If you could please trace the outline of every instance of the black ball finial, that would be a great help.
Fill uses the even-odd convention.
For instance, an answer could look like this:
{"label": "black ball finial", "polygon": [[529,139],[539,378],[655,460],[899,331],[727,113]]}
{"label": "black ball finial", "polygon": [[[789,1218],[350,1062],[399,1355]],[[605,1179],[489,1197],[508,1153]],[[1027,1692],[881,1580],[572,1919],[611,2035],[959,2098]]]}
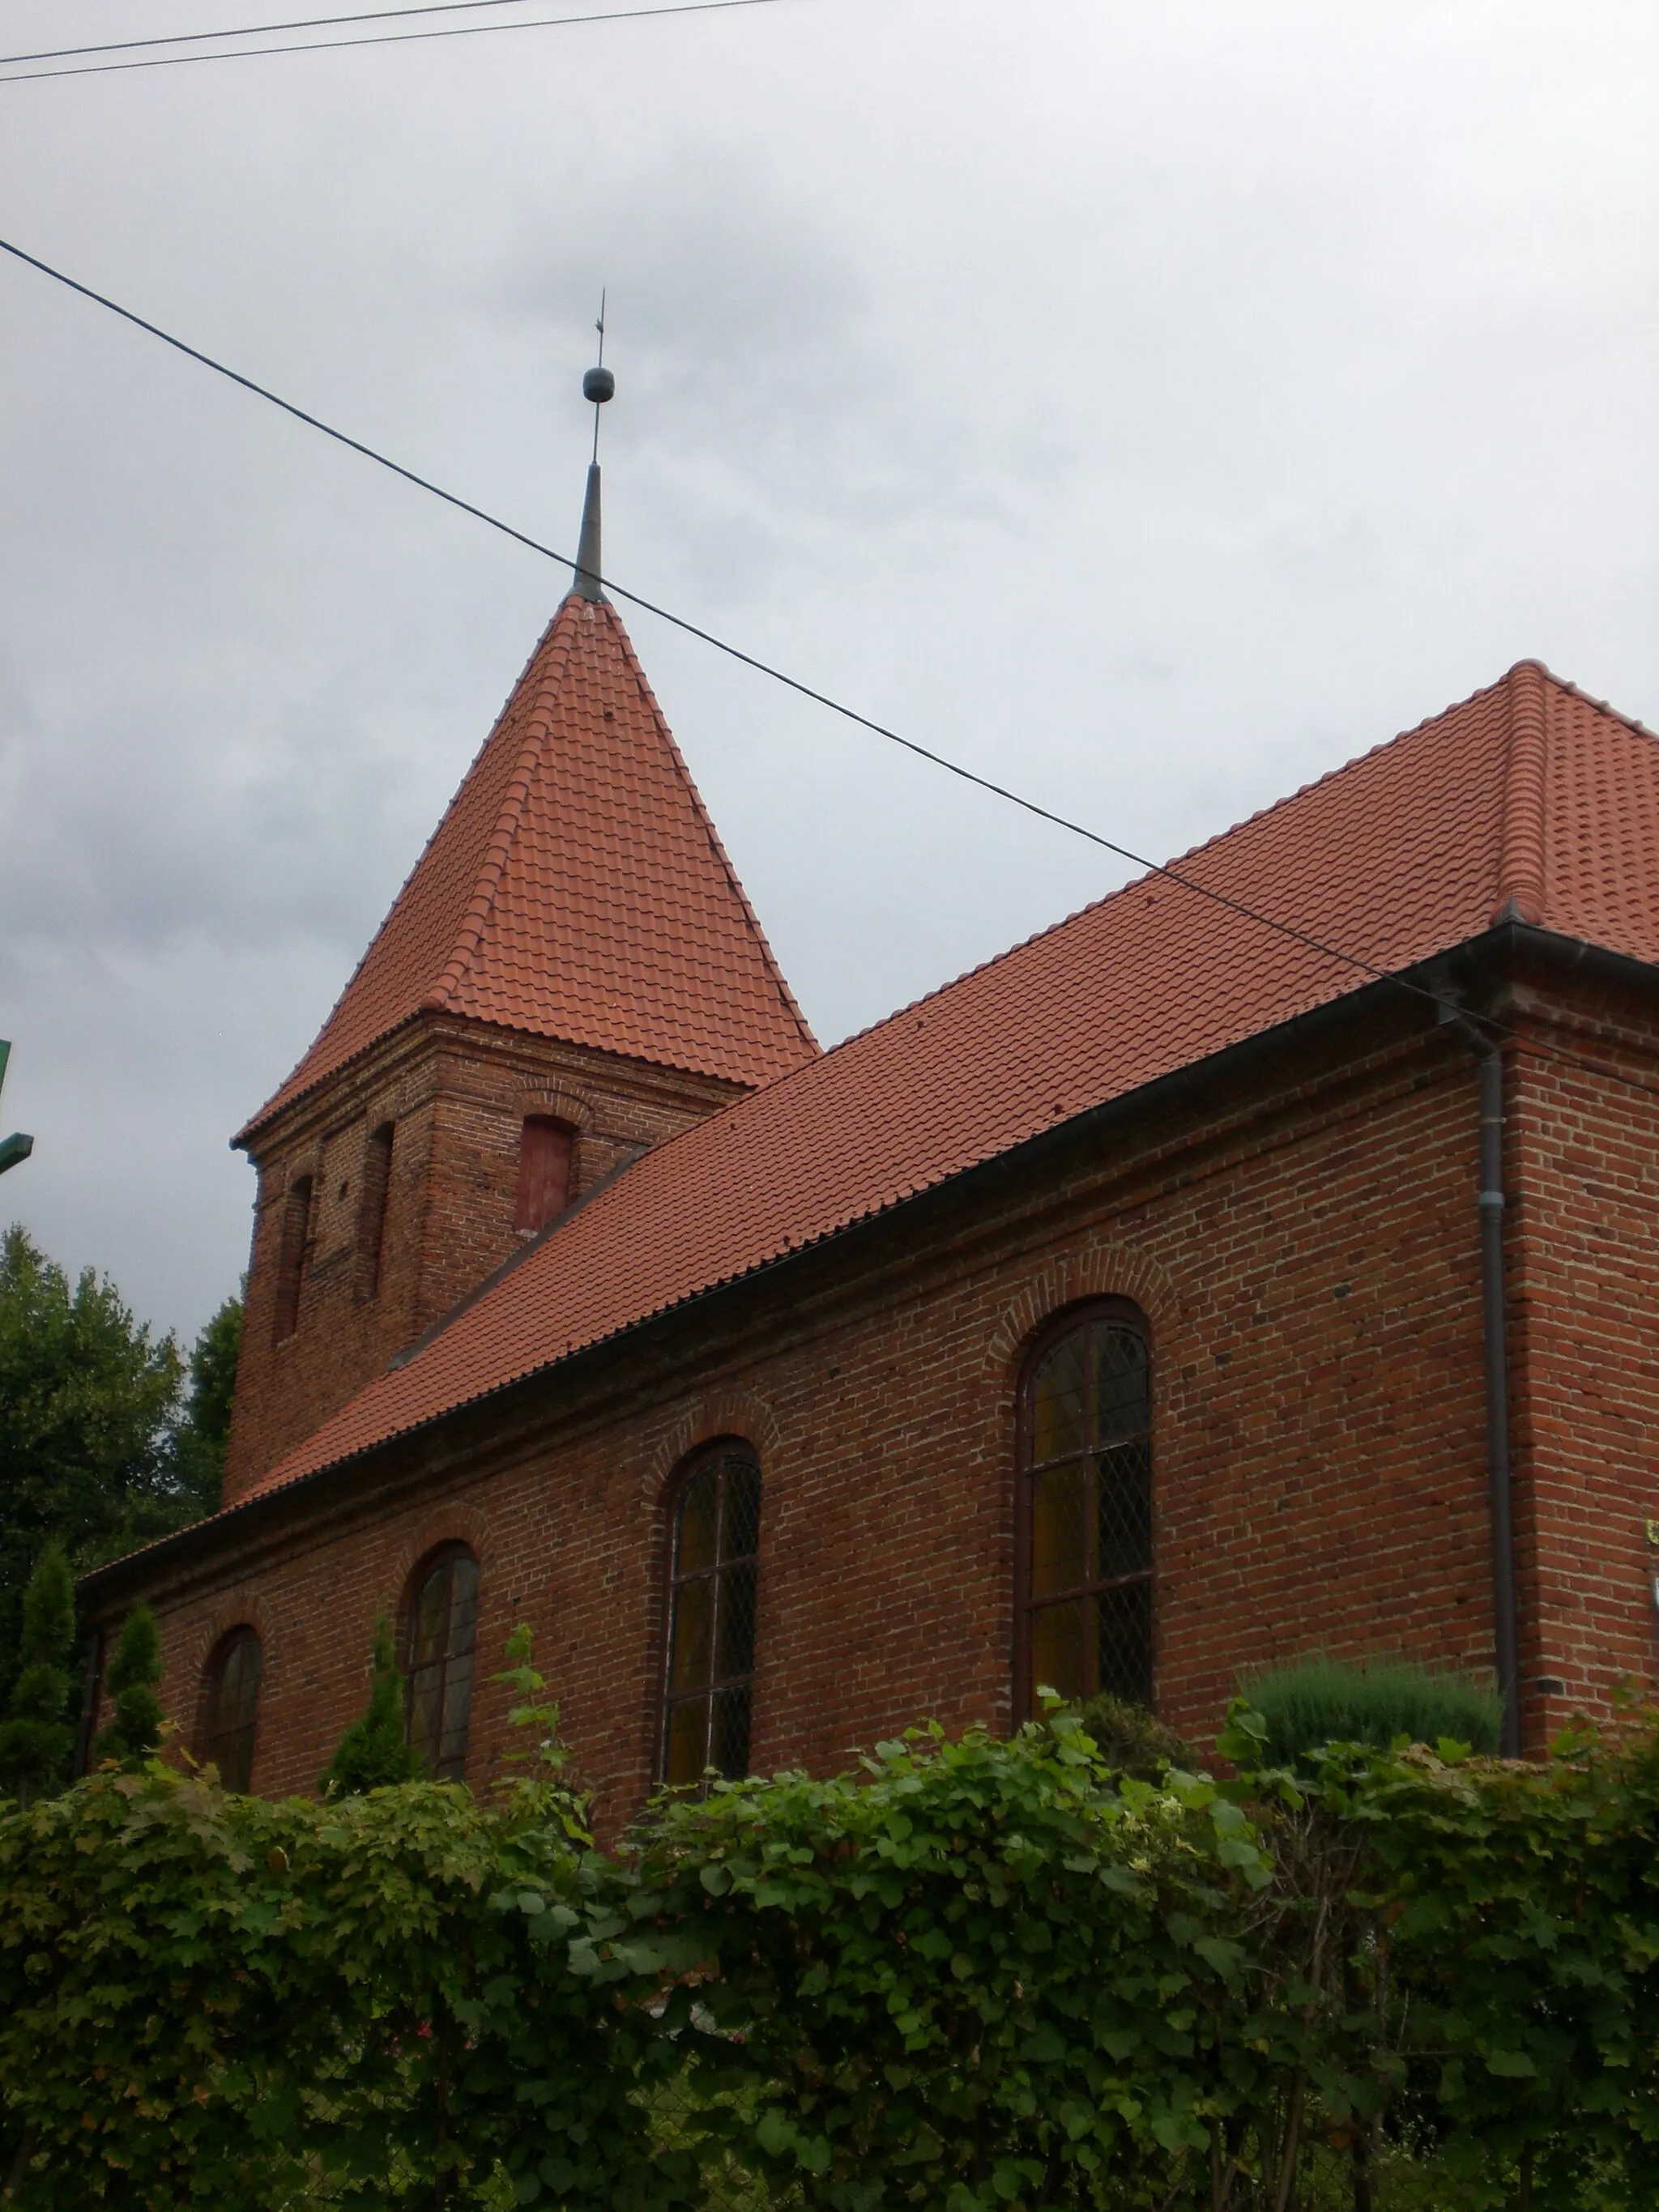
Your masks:
{"label": "black ball finial", "polygon": [[605,367],[594,367],[585,373],[582,384],[583,397],[586,400],[597,404],[610,401],[615,395],[616,381],[613,373]]}

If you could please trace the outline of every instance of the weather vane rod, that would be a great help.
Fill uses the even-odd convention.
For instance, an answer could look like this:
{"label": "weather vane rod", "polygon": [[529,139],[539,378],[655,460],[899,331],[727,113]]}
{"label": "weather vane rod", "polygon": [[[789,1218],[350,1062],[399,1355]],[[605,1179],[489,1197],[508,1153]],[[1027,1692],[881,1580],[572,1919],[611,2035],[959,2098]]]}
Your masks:
{"label": "weather vane rod", "polygon": [[598,459],[601,406],[615,395],[615,377],[604,365],[606,301],[609,289],[602,289],[600,310],[595,326],[599,334],[599,343],[597,365],[584,374],[583,396],[594,404],[593,441],[592,459],[595,465]]}

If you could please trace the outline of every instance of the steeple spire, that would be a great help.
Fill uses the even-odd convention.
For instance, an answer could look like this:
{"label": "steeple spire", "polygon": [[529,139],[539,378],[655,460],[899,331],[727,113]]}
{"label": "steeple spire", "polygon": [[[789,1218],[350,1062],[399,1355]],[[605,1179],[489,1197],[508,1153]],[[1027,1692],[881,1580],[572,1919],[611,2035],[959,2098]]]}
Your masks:
{"label": "steeple spire", "polygon": [[575,570],[572,586],[574,594],[592,602],[602,600],[601,483],[599,453],[600,408],[615,395],[615,376],[604,364],[605,294],[602,292],[600,313],[596,325],[600,337],[598,364],[585,374],[582,386],[584,398],[594,404],[593,454],[588,469]]}
{"label": "steeple spire", "polygon": [[574,594],[590,601],[602,601],[605,596],[601,587],[601,471],[596,461],[588,468],[575,570],[571,586]]}

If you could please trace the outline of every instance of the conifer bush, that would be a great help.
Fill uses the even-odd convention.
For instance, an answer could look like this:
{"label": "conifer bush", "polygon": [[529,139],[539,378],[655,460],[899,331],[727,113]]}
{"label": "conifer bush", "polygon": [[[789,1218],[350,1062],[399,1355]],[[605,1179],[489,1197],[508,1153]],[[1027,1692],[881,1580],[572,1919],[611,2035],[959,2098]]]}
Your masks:
{"label": "conifer bush", "polygon": [[319,1778],[318,1788],[325,1795],[351,1796],[417,1779],[423,1771],[417,1752],[405,1741],[404,1680],[396,1663],[391,1630],[386,1617],[377,1619],[373,1649],[373,1673],[369,1701],[366,1712],[347,1728],[330,1764]]}
{"label": "conifer bush", "polygon": [[66,1771],[74,1734],[68,1717],[70,1691],[69,1663],[74,1644],[74,1599],[70,1566],[61,1544],[52,1543],[43,1553],[27,1586],[22,1607],[21,1669],[14,1683],[0,1730],[0,1790],[10,1790],[22,1804],[57,1785]]}
{"label": "conifer bush", "polygon": [[160,1747],[166,1718],[155,1687],[163,1674],[159,1626],[154,1609],[142,1601],[128,1615],[105,1678],[113,1706],[113,1718],[98,1735],[94,1746],[94,1760],[140,1761]]}
{"label": "conifer bush", "polygon": [[1480,1753],[1496,1753],[1500,1740],[1502,1706],[1495,1690],[1468,1676],[1396,1658],[1351,1662],[1318,1654],[1247,1677],[1241,1688],[1250,1706],[1267,1721],[1266,1753],[1271,1761],[1291,1767],[1328,1743],[1355,1743],[1385,1750],[1400,1739],[1431,1746],[1454,1741]]}

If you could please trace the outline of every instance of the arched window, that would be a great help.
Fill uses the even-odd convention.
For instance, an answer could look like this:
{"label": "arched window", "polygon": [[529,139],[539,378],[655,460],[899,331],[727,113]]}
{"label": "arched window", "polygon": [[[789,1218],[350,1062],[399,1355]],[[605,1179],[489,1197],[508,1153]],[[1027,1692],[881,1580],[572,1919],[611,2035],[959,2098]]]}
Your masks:
{"label": "arched window", "polygon": [[514,1221],[515,1229],[529,1233],[539,1230],[562,1211],[569,1200],[575,1133],[570,1125],[550,1115],[532,1115],[523,1121]]}
{"label": "arched window", "polygon": [[755,1455],[744,1443],[726,1440],[700,1453],[685,1471],[672,1513],[669,1567],[668,1625],[660,1760],[662,1777],[672,1784],[697,1784],[709,1767],[733,1779],[748,1774],[754,1654],[761,1477]]}
{"label": "arched window", "polygon": [[205,1758],[217,1768],[223,1787],[229,1791],[245,1794],[250,1787],[256,1743],[258,1705],[262,1677],[262,1651],[259,1638],[252,1626],[233,1629],[216,1648],[209,1673]]}
{"label": "arched window", "polygon": [[417,1571],[410,1586],[405,1649],[407,1739],[434,1776],[446,1780],[461,1780],[465,1763],[476,1640],[478,1569],[474,1554],[463,1544],[451,1544],[430,1556]]}
{"label": "arched window", "polygon": [[1015,1692],[1019,1715],[1030,1715],[1038,1686],[1048,1686],[1069,1699],[1085,1699],[1103,1691],[1138,1705],[1152,1702],[1153,1652],[1150,1344],[1145,1322],[1132,1307],[1111,1301],[1063,1315],[1037,1341],[1028,1361],[1020,1396],[1020,1462],[1017,1555],[1020,1607]]}

